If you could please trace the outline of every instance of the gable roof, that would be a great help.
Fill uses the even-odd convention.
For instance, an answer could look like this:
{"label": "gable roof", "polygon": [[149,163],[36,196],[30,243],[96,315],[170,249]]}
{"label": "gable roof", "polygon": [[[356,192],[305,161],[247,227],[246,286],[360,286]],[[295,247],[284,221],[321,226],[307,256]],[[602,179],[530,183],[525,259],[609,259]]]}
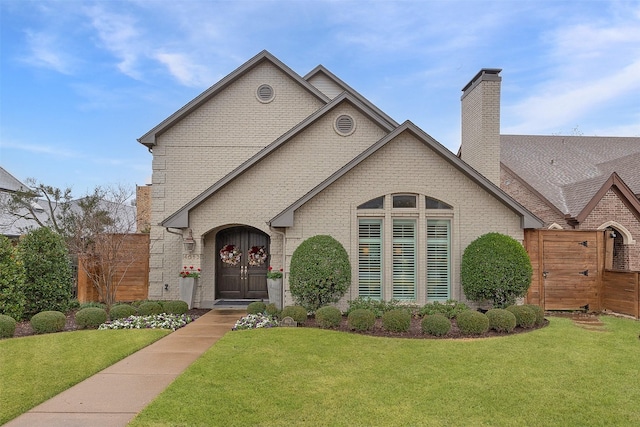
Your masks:
{"label": "gable roof", "polygon": [[323,116],[344,102],[348,102],[382,128],[389,132],[393,130],[393,126],[383,117],[351,93],[344,92],[326,105],[318,110],[270,144],[265,147],[189,202],[177,211],[160,223],[161,226],[175,228],[184,228],[188,227],[188,217],[189,211],[202,203],[226,185],[242,174],[262,159],[270,154],[302,132]]}
{"label": "gable roof", "polygon": [[228,86],[263,62],[268,61],[290,77],[294,81],[306,89],[313,95],[325,103],[329,103],[329,98],[314,86],[305,80],[274,56],[267,51],[264,50],[255,56],[228,75],[206,90],[138,139],[140,143],[151,149],[156,143],[156,138],[165,131],[186,116],[198,108]]}
{"label": "gable roof", "polygon": [[621,178],[614,171],[591,199],[587,203],[582,211],[578,215],[573,218],[568,219],[578,224],[583,222],[609,190],[614,190],[618,196],[631,212],[640,220],[640,201],[637,197]]}
{"label": "gable roof", "polygon": [[6,191],[13,192],[27,189],[27,186],[25,185],[11,174],[7,170],[0,166],[0,191]]}
{"label": "gable roof", "polygon": [[633,194],[640,195],[640,175],[637,168],[640,163],[640,138],[634,137],[541,136],[530,135],[501,135],[501,162],[562,212],[571,217],[577,217],[615,171],[620,180],[624,181]]}
{"label": "gable roof", "polygon": [[270,225],[276,227],[291,227],[294,223],[294,215],[295,211],[318,194],[388,143],[404,132],[408,132],[434,151],[453,166],[513,211],[521,216],[523,228],[539,228],[543,226],[543,222],[517,202],[489,180],[467,164],[410,121],[405,121],[403,124],[371,146],[294,203],[270,220]]}

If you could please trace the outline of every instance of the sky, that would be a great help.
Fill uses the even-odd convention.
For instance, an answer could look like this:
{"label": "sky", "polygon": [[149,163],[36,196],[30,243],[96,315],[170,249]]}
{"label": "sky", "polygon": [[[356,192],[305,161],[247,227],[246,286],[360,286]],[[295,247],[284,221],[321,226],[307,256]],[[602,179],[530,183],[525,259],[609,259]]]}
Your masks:
{"label": "sky", "polygon": [[152,155],[136,139],[265,48],[303,77],[320,63],[400,123],[410,120],[455,153],[460,145],[460,100],[461,90],[481,68],[502,68],[501,129],[502,134],[536,134],[640,137],[640,1],[579,0],[516,0],[292,1],[242,0],[228,1],[164,0],[56,1],[0,0],[0,164],[22,182],[29,178],[60,188],[70,187],[78,198],[97,186],[132,186],[150,183]]}

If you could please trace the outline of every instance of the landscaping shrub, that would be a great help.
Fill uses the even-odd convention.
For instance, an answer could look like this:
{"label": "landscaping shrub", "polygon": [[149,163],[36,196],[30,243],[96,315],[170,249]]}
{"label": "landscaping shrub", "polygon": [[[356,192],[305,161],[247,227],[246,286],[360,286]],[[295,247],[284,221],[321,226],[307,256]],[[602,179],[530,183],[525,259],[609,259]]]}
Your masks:
{"label": "landscaping shrub", "polygon": [[66,323],[66,315],[58,311],[44,311],[34,315],[31,319],[30,323],[35,333],[40,334],[63,331]]}
{"label": "landscaping shrub", "polygon": [[447,334],[451,328],[451,322],[449,318],[440,313],[436,313],[424,317],[421,323],[421,328],[423,333],[438,337],[443,336]]}
{"label": "landscaping shrub", "polygon": [[422,316],[437,314],[441,314],[450,319],[454,318],[461,312],[469,309],[469,307],[464,303],[449,299],[444,303],[436,301],[426,304],[420,309],[419,314]]}
{"label": "landscaping shrub", "polygon": [[92,307],[100,308],[105,309],[107,308],[105,304],[95,301],[88,301],[90,302],[85,302],[80,304],[78,308],[81,309]]}
{"label": "landscaping shrub", "polygon": [[303,306],[309,311],[314,311],[323,306],[336,302],[344,295],[351,283],[351,269],[348,254],[342,245],[333,237],[325,235],[319,235],[307,239],[298,246],[292,255],[289,280],[290,290],[297,303]]}
{"label": "landscaping shrub", "polygon": [[97,329],[99,326],[107,321],[107,315],[106,310],[99,308],[94,307],[90,307],[79,310],[75,315],[75,320],[76,324],[79,329]]}
{"label": "landscaping shrub", "polygon": [[337,308],[332,306],[325,306],[318,309],[315,314],[316,321],[318,325],[322,328],[332,328],[340,326],[342,319],[342,315],[341,311]]}
{"label": "landscaping shrub", "polygon": [[279,315],[279,311],[277,307],[274,303],[269,303],[271,304],[267,304],[265,308],[265,313],[270,316],[274,317],[278,317]]}
{"label": "landscaping shrub", "polygon": [[109,312],[109,319],[114,320],[125,318],[136,315],[137,311],[132,305],[126,304],[118,304],[113,306],[112,306]]}
{"label": "landscaping shrub", "polygon": [[385,312],[382,317],[382,324],[383,328],[389,331],[396,332],[405,332],[409,330],[411,322],[411,314],[405,309],[396,309]]}
{"label": "landscaping shrub", "polygon": [[63,237],[45,226],[31,231],[22,237],[17,247],[20,258],[24,264],[26,276],[23,290],[26,297],[25,315],[30,316],[45,310],[61,311],[65,313],[72,298],[73,275],[67,248]]}
{"label": "landscaping shrub", "polygon": [[281,314],[281,318],[289,317],[293,318],[293,320],[299,324],[304,324],[307,319],[307,311],[305,307],[299,306],[287,306],[282,310]]}
{"label": "landscaping shrub", "polygon": [[159,302],[151,301],[146,301],[141,304],[138,308],[138,314],[142,316],[146,316],[151,315],[160,314],[164,311],[162,306]]}
{"label": "landscaping shrub", "polygon": [[14,336],[16,325],[16,320],[8,315],[0,314],[0,339],[5,338],[10,338]]}
{"label": "landscaping shrub", "polygon": [[512,332],[516,325],[516,319],[515,315],[511,312],[505,309],[490,309],[485,313],[489,320],[489,329],[495,330],[499,332]]}
{"label": "landscaping shrub", "polygon": [[247,313],[250,314],[255,314],[262,313],[264,312],[266,308],[266,304],[264,302],[258,301],[254,301],[247,306]]}
{"label": "landscaping shrub", "polygon": [[525,296],[530,285],[532,276],[532,269],[530,260],[526,251],[520,243],[511,237],[498,233],[488,233],[476,239],[464,250],[461,267],[461,279],[464,293],[470,300],[480,302],[487,300],[491,302],[494,308],[503,308],[514,303],[517,298]]}
{"label": "landscaping shrub", "polygon": [[349,301],[349,306],[347,310],[347,315],[352,311],[358,309],[366,309],[371,310],[374,314],[376,318],[381,318],[384,313],[391,310],[402,307],[400,300],[391,299],[390,301],[378,300],[367,297],[359,297],[354,300]]}
{"label": "landscaping shrub", "polygon": [[13,247],[10,241],[6,236],[0,235],[0,315],[6,315],[11,317],[16,320],[20,320],[23,318],[26,301],[24,290],[24,286],[26,274],[23,263],[19,258],[17,252]]}
{"label": "landscaping shrub", "polygon": [[162,304],[165,313],[170,314],[186,314],[189,309],[187,302],[180,300],[170,300],[172,301],[167,301]]}
{"label": "landscaping shrub", "polygon": [[489,327],[489,319],[485,314],[472,310],[468,310],[460,313],[456,318],[458,327],[462,333],[467,334],[479,335],[488,331]]}
{"label": "landscaping shrub", "polygon": [[370,330],[374,326],[375,322],[375,317],[374,313],[370,310],[366,309],[355,309],[348,314],[347,319],[349,328],[353,330],[360,331],[365,331]]}
{"label": "landscaping shrub", "polygon": [[534,310],[530,307],[523,305],[513,305],[508,307],[507,306],[507,310],[513,313],[516,318],[516,322],[517,326],[524,328],[530,328],[534,326],[536,322],[536,314]]}
{"label": "landscaping shrub", "polygon": [[544,323],[544,317],[545,313],[543,308],[537,305],[533,304],[525,304],[524,306],[532,309],[536,315],[536,319],[535,324],[537,326],[542,326]]}

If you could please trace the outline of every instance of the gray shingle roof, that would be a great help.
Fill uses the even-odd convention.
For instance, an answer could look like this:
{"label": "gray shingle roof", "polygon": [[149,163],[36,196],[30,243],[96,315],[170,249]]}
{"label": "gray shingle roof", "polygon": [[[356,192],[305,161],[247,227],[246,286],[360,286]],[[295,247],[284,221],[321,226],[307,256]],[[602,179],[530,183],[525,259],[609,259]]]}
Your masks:
{"label": "gray shingle roof", "polygon": [[534,188],[564,213],[575,216],[579,214],[613,172],[617,173],[636,195],[640,195],[640,138],[634,137],[545,136],[527,135],[501,135],[501,162]]}

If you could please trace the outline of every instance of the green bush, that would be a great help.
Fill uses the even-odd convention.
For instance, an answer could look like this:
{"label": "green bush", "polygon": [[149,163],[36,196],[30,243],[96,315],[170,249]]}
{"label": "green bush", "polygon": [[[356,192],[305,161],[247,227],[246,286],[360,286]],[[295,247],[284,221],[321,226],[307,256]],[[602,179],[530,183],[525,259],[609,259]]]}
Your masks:
{"label": "green bush", "polygon": [[534,326],[536,322],[536,312],[530,307],[523,305],[512,305],[508,307],[507,306],[507,310],[514,314],[516,319],[516,326],[524,328],[530,328]]}
{"label": "green bush", "polygon": [[81,309],[93,307],[98,308],[106,309],[108,307],[104,304],[96,301],[90,301],[82,303],[81,303],[78,308]]}
{"label": "green bush", "polygon": [[469,309],[469,307],[464,303],[450,299],[443,303],[436,301],[427,304],[420,309],[419,314],[422,316],[437,314],[441,314],[450,319],[454,318],[461,312]]}
{"label": "green bush", "polygon": [[0,339],[5,338],[10,338],[14,336],[16,325],[16,320],[8,315],[0,314]]}
{"label": "green bush", "polygon": [[503,308],[514,303],[517,298],[525,296],[531,283],[532,273],[531,263],[527,253],[522,244],[510,237],[499,233],[488,233],[476,239],[464,250],[461,267],[461,279],[464,292],[469,299],[477,302],[490,301],[494,308]]}
{"label": "green bush", "polygon": [[79,301],[75,298],[74,298],[69,301],[68,308],[70,310],[74,310],[82,308],[80,306],[80,305]]}
{"label": "green bush", "polygon": [[138,311],[132,305],[126,304],[119,304],[112,306],[109,312],[109,319],[114,320],[121,319],[136,315]]}
{"label": "green bush", "polygon": [[17,252],[12,245],[10,241],[6,236],[0,235],[0,313],[11,317],[17,320],[21,320],[24,315],[26,300],[24,292],[24,287],[26,275],[23,263],[19,258]]}
{"label": "green bush", "polygon": [[383,328],[389,331],[396,332],[405,332],[410,329],[411,321],[411,314],[405,309],[396,309],[385,312],[382,317],[382,324]]}
{"label": "green bush", "polygon": [[543,308],[537,305],[533,304],[525,304],[524,306],[532,309],[536,315],[536,319],[535,324],[537,326],[542,326],[544,323],[544,317],[545,313]]}
{"label": "green bush", "polygon": [[375,321],[375,317],[374,313],[370,310],[366,309],[355,309],[348,314],[347,319],[348,323],[348,327],[353,330],[360,331],[365,331],[369,330],[374,327]]}
{"label": "green bush", "polygon": [[505,309],[490,309],[485,313],[489,320],[489,329],[495,330],[499,332],[512,332],[516,325],[516,319],[515,315],[511,312]]}
{"label": "green bush", "polygon": [[347,316],[352,311],[358,309],[367,309],[372,311],[376,318],[381,318],[384,313],[391,310],[403,307],[407,307],[410,311],[413,307],[409,306],[403,306],[399,300],[392,299],[391,301],[378,300],[367,297],[359,297],[354,300],[349,301],[349,305],[347,311]]}
{"label": "green bush", "polygon": [[337,308],[332,306],[325,306],[318,309],[315,314],[316,321],[318,325],[322,328],[332,328],[339,327],[341,323],[342,319],[342,315],[341,311]]}
{"label": "green bush", "polygon": [[305,323],[307,319],[307,311],[305,307],[299,306],[287,306],[282,310],[281,315],[282,320],[286,317],[291,317],[297,324],[301,325]]}
{"label": "green bush", "polygon": [[269,303],[271,304],[267,304],[265,308],[265,313],[270,316],[275,317],[279,317],[279,311],[277,307],[274,303]]}
{"label": "green bush", "polygon": [[175,314],[179,315],[187,313],[189,309],[187,302],[180,300],[170,300],[172,301],[167,301],[162,304],[165,313],[170,314]]}
{"label": "green bush", "polygon": [[307,239],[300,244],[292,254],[289,279],[290,291],[297,303],[303,306],[309,311],[315,311],[321,307],[338,301],[344,295],[351,283],[351,268],[348,255],[343,246],[333,237],[325,235],[319,235]]}
{"label": "green bush", "polygon": [[247,313],[250,314],[257,314],[265,312],[266,308],[266,304],[264,302],[258,301],[254,301],[247,306]]}
{"label": "green bush", "polygon": [[40,334],[56,332],[59,332],[64,330],[66,323],[66,316],[62,312],[56,311],[44,311],[34,315],[30,321],[32,327],[35,333]]}
{"label": "green bush", "polygon": [[162,306],[159,302],[151,301],[146,301],[141,304],[138,308],[139,315],[144,316],[160,314],[164,311]]}
{"label": "green bush", "polygon": [[489,320],[486,315],[477,311],[469,310],[460,313],[456,318],[458,327],[463,334],[481,335],[489,330]]}
{"label": "green bush", "polygon": [[421,323],[421,328],[423,333],[438,337],[443,336],[447,334],[451,328],[451,322],[449,318],[440,313],[436,313],[424,317]]}
{"label": "green bush", "polygon": [[24,289],[24,293],[26,297],[25,315],[30,316],[45,310],[60,311],[66,311],[72,296],[72,289],[73,279],[70,261],[64,238],[45,226],[31,231],[22,238],[17,247],[21,259],[24,263],[26,275]]}
{"label": "green bush", "polygon": [[99,308],[94,307],[90,307],[79,310],[75,315],[75,320],[76,324],[79,329],[97,329],[99,326],[107,321],[107,314],[106,310]]}

